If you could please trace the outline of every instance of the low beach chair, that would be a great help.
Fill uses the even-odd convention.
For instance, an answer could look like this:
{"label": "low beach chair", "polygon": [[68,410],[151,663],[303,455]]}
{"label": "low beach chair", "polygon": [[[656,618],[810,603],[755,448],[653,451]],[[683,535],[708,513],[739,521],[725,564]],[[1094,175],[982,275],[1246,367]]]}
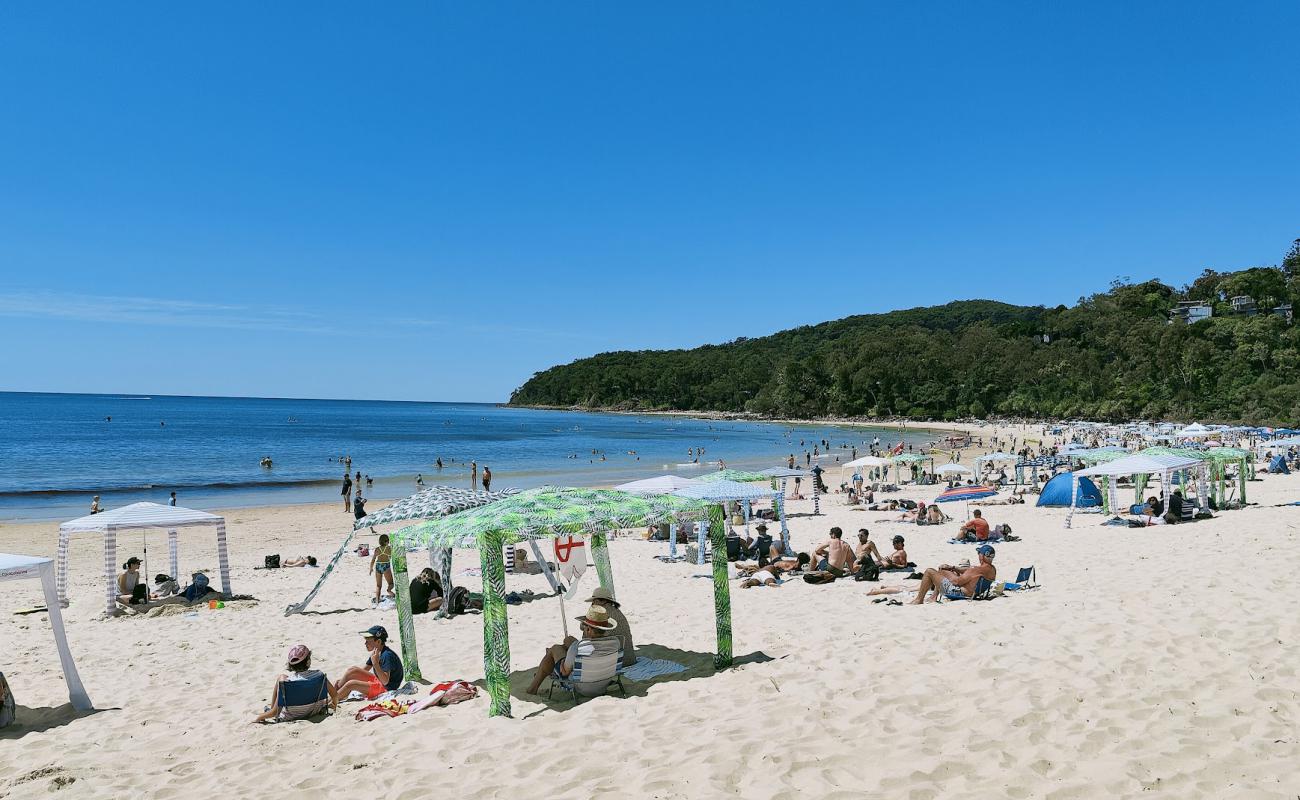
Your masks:
{"label": "low beach chair", "polygon": [[277,702],[280,712],[279,719],[285,721],[306,719],[322,712],[329,706],[329,696],[326,675],[320,673],[313,678],[306,680],[280,680],[277,695]]}
{"label": "low beach chair", "polygon": [[1020,569],[1014,582],[1019,588],[1023,589],[1036,588],[1038,584],[1035,583],[1036,579],[1036,574],[1035,567],[1031,565]]}
{"label": "low beach chair", "polygon": [[626,696],[626,690],[622,682],[621,669],[623,653],[621,649],[613,653],[601,656],[578,657],[575,661],[573,671],[567,676],[561,676],[558,665],[553,671],[548,689],[548,700],[557,687],[570,693],[575,703],[580,703],[584,696],[578,690],[578,685],[601,685],[601,690],[598,694],[585,696],[597,696],[606,692],[611,684],[617,685],[621,693]]}
{"label": "low beach chair", "polygon": [[984,600],[989,599],[989,594],[993,584],[986,578],[981,577],[977,581],[973,596],[967,597],[961,590],[948,593],[944,596],[949,600]]}

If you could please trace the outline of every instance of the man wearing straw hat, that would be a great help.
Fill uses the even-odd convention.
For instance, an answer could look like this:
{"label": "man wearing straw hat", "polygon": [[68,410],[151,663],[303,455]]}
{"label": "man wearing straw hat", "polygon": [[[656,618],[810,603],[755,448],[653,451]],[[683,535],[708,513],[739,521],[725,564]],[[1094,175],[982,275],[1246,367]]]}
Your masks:
{"label": "man wearing straw hat", "polygon": [[623,667],[631,666],[636,660],[633,638],[629,623],[621,610],[620,605],[608,588],[601,586],[594,589],[587,602],[604,608],[610,621],[616,625],[615,634],[620,641],[623,653],[621,663]]}
{"label": "man wearing straw hat", "polygon": [[[617,624],[611,620],[605,606],[592,604],[585,615],[576,618],[581,624],[581,640],[568,635],[563,643],[551,646],[543,657],[527,690],[527,694],[538,694],[542,680],[553,674],[566,677],[572,674],[577,658],[584,658],[606,656],[617,653],[620,648],[620,640],[615,636],[605,636],[616,628]],[[575,688],[580,695],[595,696],[604,693],[606,684],[596,685],[577,684]]]}

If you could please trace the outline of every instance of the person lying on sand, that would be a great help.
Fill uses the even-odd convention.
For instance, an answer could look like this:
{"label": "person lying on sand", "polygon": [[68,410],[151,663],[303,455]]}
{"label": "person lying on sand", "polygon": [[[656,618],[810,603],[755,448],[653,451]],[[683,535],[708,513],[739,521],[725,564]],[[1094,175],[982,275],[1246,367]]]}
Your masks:
{"label": "person lying on sand", "polygon": [[846,543],[842,541],[842,530],[838,527],[831,527],[829,534],[830,538],[813,552],[814,558],[819,559],[817,570],[837,569],[847,571],[852,565],[854,561],[854,554],[852,548]]}
{"label": "person lying on sand", "polygon": [[288,559],[281,562],[281,567],[313,567],[317,566],[317,559],[313,556],[308,555]]}
{"label": "person lying on sand", "polygon": [[996,570],[993,564],[996,550],[990,545],[985,544],[976,549],[980,563],[971,567],[954,567],[950,565],[942,565],[937,569],[927,569],[923,575],[915,598],[912,604],[923,604],[927,594],[932,594],[931,602],[938,601],[941,596],[958,590],[967,597],[973,596],[975,585],[981,577],[992,581],[996,579]]}
{"label": "person lying on sand", "polygon": [[[268,709],[253,720],[254,724],[272,720],[283,721],[309,718],[324,710],[327,705],[332,711],[337,709],[339,695],[334,685],[319,671],[311,669],[311,652],[306,645],[299,644],[289,649],[286,665],[287,673],[278,676],[271,692],[272,703]],[[281,683],[313,680],[323,678],[328,696],[306,706],[290,708],[281,708],[279,704]]]}
{"label": "person lying on sand", "polygon": [[896,511],[899,507],[898,501],[895,499],[891,499],[884,503],[874,503],[869,506],[867,510],[874,511]]}
{"label": "person lying on sand", "polygon": [[739,570],[743,576],[748,576],[740,583],[740,588],[749,588],[760,585],[776,585],[782,574],[794,572],[801,570],[811,561],[810,556],[806,553],[801,552],[794,557],[777,559],[764,566],[760,566],[756,564],[740,566]]}
{"label": "person lying on sand", "polygon": [[386,645],[388,634],[384,627],[376,625],[362,632],[369,658],[365,666],[349,668],[334,687],[339,698],[346,698],[354,691],[360,692],[365,699],[372,699],[386,692],[399,688],[402,684],[404,670],[400,658]]}

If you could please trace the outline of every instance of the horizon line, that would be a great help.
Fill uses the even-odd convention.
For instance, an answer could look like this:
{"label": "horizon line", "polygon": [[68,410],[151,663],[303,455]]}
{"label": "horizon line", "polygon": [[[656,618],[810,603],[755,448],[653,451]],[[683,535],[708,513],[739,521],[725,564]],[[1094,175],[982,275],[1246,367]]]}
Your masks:
{"label": "horizon line", "polygon": [[0,389],[0,394],[53,395],[84,397],[94,397],[151,398],[155,397],[188,399],[192,398],[213,399],[295,400],[300,401],[406,403],[411,404],[477,405],[504,406],[509,401],[469,401],[421,400],[308,397],[237,395],[220,395],[135,392],[74,392]]}

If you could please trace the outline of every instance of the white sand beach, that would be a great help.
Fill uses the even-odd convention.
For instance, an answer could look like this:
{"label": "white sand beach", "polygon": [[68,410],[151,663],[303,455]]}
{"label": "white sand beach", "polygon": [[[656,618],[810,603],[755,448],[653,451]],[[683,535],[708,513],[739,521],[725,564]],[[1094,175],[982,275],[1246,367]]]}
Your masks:
{"label": "white sand beach", "polygon": [[[396,612],[370,610],[366,559],[348,554],[307,614],[285,618],[284,607],[301,599],[319,574],[314,569],[253,570],[267,553],[329,557],[351,524],[338,505],[243,509],[227,512],[234,590],[258,598],[215,610],[102,620],[102,548],[97,536],[76,538],[71,553],[68,637],[96,711],[80,717],[70,710],[46,616],[9,613],[42,602],[37,581],[0,584],[0,664],[18,698],[21,727],[0,733],[0,798],[148,796],[162,800],[203,792],[228,798],[341,796],[506,798],[515,797],[904,797],[908,798],[1293,797],[1300,793],[1300,682],[1295,678],[1300,636],[1286,565],[1300,558],[1300,508],[1272,504],[1300,499],[1300,476],[1265,476],[1250,485],[1254,506],[1189,525],[1135,529],[1099,526],[1101,515],[1084,515],[1067,531],[1062,510],[1022,506],[986,508],[990,521],[1010,523],[1023,541],[998,545],[999,576],[1010,580],[1021,566],[1035,565],[1042,588],[985,602],[899,606],[871,603],[870,584],[843,580],[821,587],[794,580],[776,588],[732,589],[736,667],[714,673],[712,594],[705,567],[653,560],[667,545],[620,537],[611,544],[615,583],[642,653],[686,663],[689,671],[574,706],[522,696],[523,685],[546,647],[561,636],[558,600],[545,598],[510,607],[514,718],[488,718],[486,697],[397,719],[355,722],[356,702],[322,721],[254,726],[291,644],[308,643],[316,666],[334,677],[365,657],[359,630],[381,623],[396,635]],[[862,526],[884,550],[895,533],[906,535],[908,555],[923,568],[974,557],[974,546],[948,544],[958,522],[929,528],[885,521],[894,515],[856,510],[831,494],[815,518],[809,500],[789,503],[795,549],[811,549],[837,524],[850,541]],[[470,614],[447,620],[416,617],[421,667],[430,681],[483,678],[481,616]],[[57,524],[0,524],[0,551],[54,555]],[[214,540],[206,530],[182,541],[181,571],[216,567]],[[149,533],[151,571],[166,563],[165,533]],[[508,576],[509,589],[547,590],[541,576]],[[120,537],[120,561],[140,550],[138,532]],[[919,486],[893,496],[931,500],[939,489]],[[475,552],[458,552],[454,570],[479,566]],[[477,591],[476,577],[457,581]],[[960,520],[961,503],[945,508]]]}

